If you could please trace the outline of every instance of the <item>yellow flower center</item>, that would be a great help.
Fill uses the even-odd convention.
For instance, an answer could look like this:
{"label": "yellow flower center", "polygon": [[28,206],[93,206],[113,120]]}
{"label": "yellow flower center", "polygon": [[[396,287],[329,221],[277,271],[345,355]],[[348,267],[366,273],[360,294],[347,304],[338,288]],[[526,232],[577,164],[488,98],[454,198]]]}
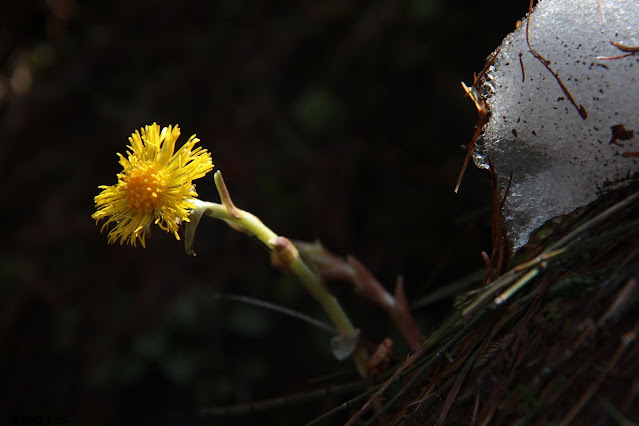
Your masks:
{"label": "yellow flower center", "polygon": [[162,173],[157,171],[156,164],[152,162],[142,162],[132,169],[128,171],[123,179],[125,184],[122,188],[126,200],[130,209],[134,210],[141,213],[149,213],[158,208],[162,205],[167,186]]}

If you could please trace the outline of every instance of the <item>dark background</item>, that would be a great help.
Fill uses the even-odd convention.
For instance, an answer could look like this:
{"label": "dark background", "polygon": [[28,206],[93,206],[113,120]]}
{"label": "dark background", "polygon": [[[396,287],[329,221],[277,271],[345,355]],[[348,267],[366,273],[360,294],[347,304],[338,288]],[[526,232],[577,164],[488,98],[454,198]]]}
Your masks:
{"label": "dark background", "polygon": [[[178,145],[195,132],[223,174],[237,206],[252,212],[282,236],[311,241],[317,238],[335,254],[356,256],[390,289],[398,274],[404,275],[409,300],[414,300],[483,266],[480,251],[490,251],[491,192],[488,173],[469,168],[459,194],[452,191],[477,119],[473,103],[464,96],[459,81],[470,83],[489,55],[527,10],[527,1],[448,2],[443,0],[303,1],[100,1],[83,3],[61,0],[14,2],[0,17],[0,172],[2,176],[2,227],[0,259],[0,331],[1,423],[24,419],[16,416],[63,416],[71,424],[194,424],[199,407],[240,403],[303,391],[353,378],[353,364],[332,359],[328,334],[278,313],[218,298],[219,293],[247,295],[289,307],[323,319],[324,314],[294,280],[270,268],[267,253],[256,242],[213,220],[203,219],[196,238],[197,257],[187,257],[182,243],[156,229],[146,248],[110,245],[91,218],[97,185],[116,183],[117,152],[124,152],[129,134],[148,123],[179,124],[183,133]],[[366,340],[376,343],[388,335],[396,340],[400,358],[406,351],[381,311],[336,282],[332,286]],[[215,424],[269,423],[298,424],[310,420],[344,400],[337,397],[254,416],[212,420]],[[422,330],[428,335],[451,307],[449,301],[414,312]],[[196,183],[201,199],[217,201],[212,174]],[[312,380],[336,373],[343,375],[316,382]]]}

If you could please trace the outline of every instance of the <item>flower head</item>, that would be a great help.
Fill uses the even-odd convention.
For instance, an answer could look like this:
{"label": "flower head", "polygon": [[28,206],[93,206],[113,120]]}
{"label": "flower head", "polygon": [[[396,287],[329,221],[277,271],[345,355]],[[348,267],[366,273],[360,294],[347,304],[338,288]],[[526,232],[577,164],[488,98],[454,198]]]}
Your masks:
{"label": "flower head", "polygon": [[119,240],[121,244],[126,242],[135,246],[138,240],[145,248],[145,239],[152,221],[162,229],[173,233],[179,241],[178,229],[181,221],[188,221],[188,215],[193,206],[193,199],[197,194],[192,181],[202,177],[213,169],[210,152],[200,147],[193,149],[199,139],[192,135],[185,144],[175,152],[175,143],[181,133],[178,126],[161,128],[154,123],[132,134],[126,157],[118,153],[123,171],[117,175],[118,183],[111,186],[98,186],[103,191],[95,197],[96,212],[92,216],[97,222],[106,218],[101,230],[111,223],[116,223],[107,236],[110,244]]}

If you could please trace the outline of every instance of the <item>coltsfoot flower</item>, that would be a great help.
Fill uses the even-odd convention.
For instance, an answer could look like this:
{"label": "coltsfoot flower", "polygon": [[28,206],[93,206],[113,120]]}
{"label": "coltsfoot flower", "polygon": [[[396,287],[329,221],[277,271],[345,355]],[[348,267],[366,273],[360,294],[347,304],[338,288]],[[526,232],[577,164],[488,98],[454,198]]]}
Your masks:
{"label": "coltsfoot flower", "polygon": [[192,181],[202,177],[214,168],[210,153],[205,149],[193,146],[200,140],[192,135],[185,144],[175,152],[175,144],[180,134],[179,126],[161,128],[155,123],[131,134],[126,157],[118,152],[123,171],[117,175],[118,183],[111,186],[98,186],[103,191],[95,197],[96,212],[91,216],[98,222],[106,218],[101,231],[111,223],[116,225],[108,232],[108,242],[111,244],[119,240],[120,244],[127,243],[135,246],[138,240],[143,247],[152,221],[165,231],[172,232],[179,241],[178,229],[181,222],[188,221],[188,214],[194,207],[193,201],[197,194]]}

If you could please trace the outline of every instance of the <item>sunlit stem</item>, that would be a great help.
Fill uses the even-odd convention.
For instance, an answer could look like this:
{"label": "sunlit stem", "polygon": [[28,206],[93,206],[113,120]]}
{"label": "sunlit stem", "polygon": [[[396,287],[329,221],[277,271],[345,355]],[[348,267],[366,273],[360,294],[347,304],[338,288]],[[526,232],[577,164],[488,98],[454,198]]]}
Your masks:
{"label": "sunlit stem", "polygon": [[[197,200],[193,200],[195,207],[191,216],[191,234],[201,215],[212,217],[226,222],[231,228],[257,238],[268,248],[271,253],[273,263],[280,268],[293,273],[301,282],[305,288],[320,304],[333,322],[342,338],[351,339],[357,337],[357,331],[337,300],[328,290],[320,276],[303,260],[294,244],[287,238],[279,236],[254,215],[238,208],[233,204],[219,170],[215,174],[215,182],[223,204]],[[366,378],[368,354],[362,345],[358,343],[351,355],[361,376]],[[192,236],[186,235],[187,251],[190,251],[189,242]]]}

